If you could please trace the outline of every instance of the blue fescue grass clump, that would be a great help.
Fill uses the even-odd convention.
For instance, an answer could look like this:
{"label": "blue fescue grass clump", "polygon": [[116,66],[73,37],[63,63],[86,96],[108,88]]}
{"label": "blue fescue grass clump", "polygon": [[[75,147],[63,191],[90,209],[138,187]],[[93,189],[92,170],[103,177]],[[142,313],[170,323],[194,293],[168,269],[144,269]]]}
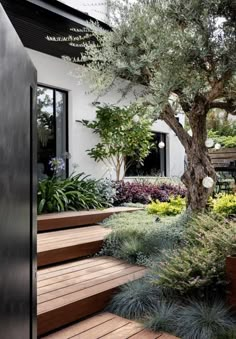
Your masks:
{"label": "blue fescue grass clump", "polygon": [[153,313],[146,321],[146,327],[156,332],[164,331],[165,332],[172,333],[176,333],[176,327],[178,323],[178,315],[180,308],[181,307],[178,304],[162,299]]}
{"label": "blue fescue grass clump", "polygon": [[236,339],[236,323],[229,310],[221,300],[217,300],[210,302],[202,302],[197,300],[181,302],[183,304],[162,300],[154,312],[149,316],[147,318],[145,322],[146,327],[154,331],[164,331],[175,335],[182,339]]}
{"label": "blue fescue grass clump", "polygon": [[178,318],[178,325],[176,331],[177,335],[184,339],[223,339],[229,338],[233,339],[236,338],[236,324],[231,315],[229,310],[222,301],[215,301],[212,303],[200,302],[196,300],[186,305],[179,310]]}
{"label": "blue fescue grass clump", "polygon": [[108,309],[111,312],[123,317],[130,319],[139,320],[145,317],[146,315],[151,314],[155,311],[159,303],[160,298],[162,298],[162,293],[160,289],[156,286],[149,283],[146,278],[134,281],[122,286],[119,293],[114,296],[112,300]]}
{"label": "blue fescue grass clump", "polygon": [[171,290],[163,289],[156,285],[152,284],[152,275],[147,275],[139,280],[131,282],[121,287],[120,292],[114,296],[108,308],[109,311],[125,318],[143,322],[146,328],[150,329],[156,332],[164,332],[171,333],[182,339],[236,339],[236,324],[235,319],[229,309],[225,304],[223,300],[205,296],[205,301],[192,297],[185,298],[181,298]]}

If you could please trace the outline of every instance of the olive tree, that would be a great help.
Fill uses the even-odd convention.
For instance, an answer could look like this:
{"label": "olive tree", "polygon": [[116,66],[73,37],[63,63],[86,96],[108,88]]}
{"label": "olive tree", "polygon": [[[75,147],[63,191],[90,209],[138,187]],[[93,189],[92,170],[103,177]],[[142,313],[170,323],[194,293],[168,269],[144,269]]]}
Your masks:
{"label": "olive tree", "polygon": [[[86,77],[90,77],[94,87],[102,92],[107,91],[115,85],[116,79],[121,78],[129,81],[128,89],[137,84],[143,85],[143,92],[138,99],[145,105],[152,108],[154,118],[163,119],[166,123],[176,134],[184,147],[187,157],[187,168],[181,179],[188,189],[187,198],[188,206],[193,210],[203,210],[206,206],[212,188],[203,187],[203,179],[210,176],[215,182],[216,178],[215,171],[211,164],[206,145],[207,133],[206,123],[208,111],[216,107],[234,115],[236,111],[236,5],[235,0],[165,0],[147,1],[141,0],[130,3],[126,0],[117,2],[111,20],[113,26],[111,31],[94,30],[96,42],[84,43],[85,51],[80,61],[87,64],[86,71]],[[179,122],[176,116],[180,111],[184,113],[188,119],[192,131],[191,136]]]}

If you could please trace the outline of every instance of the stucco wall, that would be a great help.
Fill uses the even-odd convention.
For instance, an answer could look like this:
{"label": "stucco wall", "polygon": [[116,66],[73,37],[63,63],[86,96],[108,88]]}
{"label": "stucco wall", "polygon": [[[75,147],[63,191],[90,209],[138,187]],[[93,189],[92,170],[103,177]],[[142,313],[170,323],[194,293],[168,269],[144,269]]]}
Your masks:
{"label": "stucco wall", "polygon": [[[95,145],[97,138],[91,131],[81,125],[77,120],[86,119],[91,120],[95,118],[95,107],[92,103],[96,100],[96,95],[91,93],[88,85],[83,82],[79,82],[77,78],[73,77],[71,74],[78,66],[62,60],[39,52],[27,49],[28,52],[38,72],[38,83],[48,86],[54,87],[68,91],[69,103],[69,151],[72,156],[70,160],[70,171],[73,171],[73,164],[79,165],[77,171],[86,173],[98,178],[105,176],[109,176],[107,169],[104,165],[95,163],[87,154],[85,151]],[[175,135],[164,122],[158,120],[153,126],[153,130],[159,132],[167,133],[167,176],[179,176],[183,173],[184,165],[184,151],[178,139]],[[102,103],[107,103],[116,104],[120,97],[120,93],[114,90],[98,100]],[[130,93],[120,104],[127,105],[134,99]],[[184,117],[180,116],[180,121],[183,121]]]}

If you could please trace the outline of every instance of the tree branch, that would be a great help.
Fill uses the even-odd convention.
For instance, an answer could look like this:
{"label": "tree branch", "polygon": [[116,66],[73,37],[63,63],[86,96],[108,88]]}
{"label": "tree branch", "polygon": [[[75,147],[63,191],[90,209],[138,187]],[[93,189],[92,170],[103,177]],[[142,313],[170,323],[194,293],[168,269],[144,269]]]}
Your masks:
{"label": "tree branch", "polygon": [[229,100],[231,101],[221,102],[217,101],[210,103],[209,108],[212,109],[217,108],[225,110],[226,112],[232,114],[232,115],[236,115],[236,104],[233,100]]}
{"label": "tree branch", "polygon": [[186,131],[176,118],[173,110],[169,104],[168,103],[161,117],[174,132],[175,132],[183,146],[187,151],[191,146],[191,142],[192,138],[191,137]]}
{"label": "tree branch", "polygon": [[216,81],[212,88],[208,93],[207,98],[208,103],[212,103],[213,101],[217,99],[221,96],[222,96],[225,85],[228,80],[232,77],[232,73],[231,70],[227,70],[223,76],[222,76],[220,80]]}

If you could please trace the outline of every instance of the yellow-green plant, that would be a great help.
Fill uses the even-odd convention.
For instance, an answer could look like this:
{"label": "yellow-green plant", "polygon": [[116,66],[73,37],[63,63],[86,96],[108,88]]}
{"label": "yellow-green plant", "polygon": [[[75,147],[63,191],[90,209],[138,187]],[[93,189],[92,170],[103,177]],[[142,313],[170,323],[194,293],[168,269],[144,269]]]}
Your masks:
{"label": "yellow-green plant", "polygon": [[219,194],[217,198],[212,201],[213,207],[213,211],[222,215],[225,217],[231,216],[236,214],[236,195],[234,194]]}
{"label": "yellow-green plant", "polygon": [[179,214],[185,209],[186,205],[186,200],[183,198],[179,196],[175,197],[171,197],[169,201],[170,202],[162,202],[158,200],[154,201],[150,204],[147,207],[148,213],[152,214],[156,214],[162,216],[174,216]]}

